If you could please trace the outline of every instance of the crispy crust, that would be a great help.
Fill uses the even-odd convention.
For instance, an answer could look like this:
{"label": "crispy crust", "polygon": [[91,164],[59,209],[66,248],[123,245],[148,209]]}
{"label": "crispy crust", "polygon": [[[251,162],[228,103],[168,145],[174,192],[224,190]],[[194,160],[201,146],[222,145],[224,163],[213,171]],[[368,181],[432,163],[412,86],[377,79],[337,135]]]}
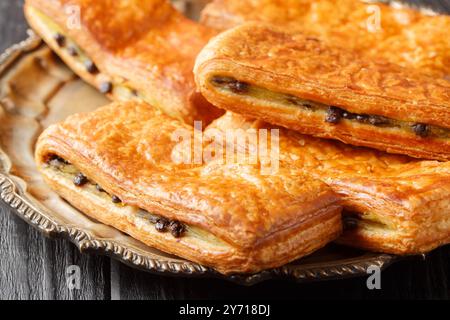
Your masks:
{"label": "crispy crust", "polygon": [[389,152],[405,154],[416,157],[444,160],[450,159],[450,143],[447,139],[419,137],[412,132],[394,128],[390,129],[369,125],[362,125],[354,121],[343,121],[338,124],[325,123],[323,114],[308,112],[296,107],[284,106],[262,100],[253,99],[244,94],[234,94],[229,91],[219,90],[209,81],[215,76],[226,76],[273,91],[291,95],[333,106],[337,106],[354,113],[384,116],[395,120],[434,125],[445,128],[450,128],[450,82],[443,79],[436,79],[410,69],[402,68],[392,64],[366,59],[344,49],[328,46],[317,40],[301,34],[289,35],[271,26],[258,23],[249,23],[223,33],[212,40],[203,50],[197,59],[195,70],[197,84],[205,97],[216,106],[312,135],[339,140],[354,145],[371,147]]}
{"label": "crispy crust", "polygon": [[[347,245],[377,251],[407,255],[427,252],[439,246],[450,242],[450,163],[444,162],[416,160],[408,157],[388,154],[375,150],[354,147],[333,141],[316,138],[280,128],[280,167],[288,167],[312,178],[321,180],[327,184],[342,197],[346,212],[358,216],[362,221],[370,223],[359,224],[354,230],[346,230],[338,241]],[[212,130],[222,132],[234,128],[257,129],[274,127],[259,120],[249,120],[239,115],[229,112],[209,126],[205,134]]]}
{"label": "crispy crust", "polygon": [[447,33],[450,28],[450,17],[445,15],[435,16],[428,16],[412,9],[396,7],[379,3],[369,4],[353,0],[287,0],[283,1],[273,0],[245,1],[237,0],[215,0],[206,7],[202,14],[202,24],[222,31],[250,21],[259,21],[285,26],[285,30],[296,32],[303,32],[344,48],[352,50],[376,59],[383,59],[404,66],[417,68],[424,72],[437,76],[450,75],[450,40]]}
{"label": "crispy crust", "polygon": [[[287,168],[282,168],[275,174],[263,176],[258,165],[231,164],[214,161],[204,164],[176,164],[172,158],[174,150],[179,153],[187,146],[174,141],[173,134],[181,131],[191,133],[193,129],[165,116],[144,104],[129,102],[118,105],[114,104],[90,114],[74,115],[61,124],[52,126],[43,133],[37,144],[36,161],[46,180],[56,191],[75,206],[102,222],[113,226],[152,246],[215,268],[223,273],[254,272],[267,268],[279,266],[313,252],[339,236],[341,229],[339,197],[323,183],[313,178],[306,178]],[[88,177],[100,185],[110,194],[116,195],[126,204],[206,230],[226,244],[223,250],[205,246],[189,237],[179,240],[139,229],[129,214],[124,214],[113,205],[86,193],[85,188],[74,188],[70,181],[52,173],[46,162],[50,154],[55,154],[69,161]]]}
{"label": "crispy crust", "polygon": [[[107,79],[113,82],[118,82],[145,94],[150,103],[172,116],[191,124],[197,119],[208,123],[223,113],[210,105],[196,90],[192,72],[195,57],[214,32],[185,18],[165,0],[128,0],[127,5],[119,8],[116,2],[108,0],[89,1],[85,0],[26,0],[25,14],[30,25],[72,69],[76,73],[86,81],[97,88]],[[86,71],[84,66],[71,56],[56,43],[54,35],[47,27],[40,17],[41,13],[49,18],[71,39],[94,61],[100,71],[99,75],[93,75]],[[75,21],[69,10],[74,6],[79,6],[81,21],[80,28],[68,27]],[[120,100],[119,95],[112,95],[113,100]]]}

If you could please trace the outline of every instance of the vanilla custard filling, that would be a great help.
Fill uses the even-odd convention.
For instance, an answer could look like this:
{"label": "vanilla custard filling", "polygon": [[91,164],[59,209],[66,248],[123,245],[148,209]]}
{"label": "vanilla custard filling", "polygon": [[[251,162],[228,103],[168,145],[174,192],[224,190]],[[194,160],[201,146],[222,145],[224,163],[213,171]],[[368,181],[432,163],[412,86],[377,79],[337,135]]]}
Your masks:
{"label": "vanilla custard filling", "polygon": [[217,90],[238,95],[243,95],[262,102],[279,105],[286,107],[293,107],[300,108],[305,112],[310,113],[321,114],[326,122],[332,124],[337,124],[343,122],[358,123],[364,125],[386,128],[394,128],[403,130],[403,131],[412,133],[423,138],[427,137],[446,138],[450,138],[450,129],[443,128],[436,126],[420,123],[416,123],[405,121],[401,121],[377,115],[358,114],[350,112],[338,107],[327,105],[304,99],[288,94],[276,92],[240,81],[231,77],[217,76],[212,76],[210,82]]}
{"label": "vanilla custard filling", "polygon": [[92,61],[87,55],[74,41],[67,37],[61,28],[46,15],[40,11],[34,8],[30,8],[33,15],[40,20],[41,25],[45,27],[46,30],[44,30],[46,35],[52,35],[58,46],[62,49],[73,58],[73,60],[80,64],[84,66],[87,62],[91,62]]}
{"label": "vanilla custard filling", "polygon": [[[216,246],[224,247],[229,245],[212,234],[203,229],[173,220],[170,220],[158,215],[139,208],[135,208],[137,210],[132,210],[136,216],[136,221],[144,221],[143,223],[152,225],[159,233],[171,233],[174,238],[179,238],[187,236],[196,238]],[[119,208],[134,208],[122,202],[119,198],[108,193],[96,183],[86,177],[73,165],[58,156],[50,155],[44,165],[48,169],[52,170],[61,176],[70,181],[77,187],[85,189],[106,201],[114,203]]]}
{"label": "vanilla custard filling", "polygon": [[[40,22],[45,35],[53,38],[60,50],[66,54],[66,59],[69,59],[74,62],[80,70],[84,69],[91,74],[99,77],[97,78],[108,78],[106,75],[102,75],[93,61],[80,46],[65,33],[64,30],[49,17],[40,11],[34,8],[30,8],[32,12]],[[104,94],[111,94],[118,99],[122,101],[135,100],[139,100],[150,104],[155,105],[155,101],[141,92],[132,88],[129,84],[128,80],[117,77],[113,80],[107,81],[99,81],[99,91]]]}
{"label": "vanilla custard filling", "polygon": [[395,232],[395,228],[392,227],[386,223],[385,223],[374,214],[366,213],[361,214],[349,212],[344,210],[342,220],[343,218],[343,225],[345,230],[350,230],[358,228],[359,229],[364,229],[372,231],[376,231],[380,233],[384,233]]}

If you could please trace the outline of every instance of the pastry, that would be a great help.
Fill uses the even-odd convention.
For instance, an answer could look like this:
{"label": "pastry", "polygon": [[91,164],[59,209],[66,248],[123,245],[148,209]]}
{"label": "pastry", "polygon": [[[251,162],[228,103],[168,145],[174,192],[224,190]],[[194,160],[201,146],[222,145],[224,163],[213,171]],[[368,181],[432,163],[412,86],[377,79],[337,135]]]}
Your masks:
{"label": "pastry", "polygon": [[384,4],[380,2],[368,3],[356,0],[287,0],[283,1],[273,0],[215,0],[206,7],[202,14],[202,22],[207,26],[220,30],[225,30],[249,21],[259,21],[285,26],[284,30],[292,32],[302,32],[329,42],[333,45],[356,51],[373,59],[381,59],[404,66],[417,68],[435,76],[450,76],[450,39],[447,35],[450,25],[450,17],[446,15],[434,16],[408,8]]}
{"label": "pastry", "polygon": [[195,119],[207,123],[222,113],[207,102],[196,90],[192,73],[195,57],[214,32],[182,16],[167,0],[131,0],[124,2],[105,0],[90,1],[86,0],[27,0],[25,6],[25,14],[30,25],[46,42],[71,68],[75,73],[107,95],[116,100],[138,99],[164,110],[168,114],[191,124]]}
{"label": "pastry", "polygon": [[432,77],[410,68],[405,68],[382,61],[372,60],[342,48],[330,46],[317,39],[300,33],[288,34],[273,26],[260,23],[248,23],[229,30],[212,39],[202,51],[197,59],[195,70],[197,84],[205,98],[218,107],[318,137],[336,139],[353,145],[370,147],[393,153],[405,154],[413,157],[443,160],[450,160],[450,82],[444,79]]}
{"label": "pastry", "polygon": [[[405,255],[425,253],[450,242],[450,163],[444,162],[419,160],[404,156],[394,155],[371,149],[351,146],[335,141],[316,138],[285,129],[280,129],[279,140],[279,166],[322,181],[342,197],[343,207],[344,232],[337,242],[351,246],[381,252]],[[207,128],[205,135],[212,130],[225,133],[227,130],[240,128],[267,129],[274,127],[259,120],[249,120],[239,115],[230,112],[214,122]]]}
{"label": "pastry", "polygon": [[[258,271],[280,266],[313,252],[339,236],[341,232],[341,204],[338,196],[322,182],[308,177],[288,167],[281,168],[272,174],[263,176],[260,163],[253,164],[222,162],[218,159],[206,162],[180,161],[191,154],[191,139],[197,139],[191,127],[169,117],[143,103],[130,101],[101,108],[92,113],[73,115],[62,123],[49,127],[42,135],[37,143],[36,156],[37,165],[47,183],[59,194],[77,208],[101,222],[114,227],[151,246],[213,268],[224,274]],[[178,140],[181,136],[189,138],[187,143]],[[205,149],[212,143],[205,140]]]}

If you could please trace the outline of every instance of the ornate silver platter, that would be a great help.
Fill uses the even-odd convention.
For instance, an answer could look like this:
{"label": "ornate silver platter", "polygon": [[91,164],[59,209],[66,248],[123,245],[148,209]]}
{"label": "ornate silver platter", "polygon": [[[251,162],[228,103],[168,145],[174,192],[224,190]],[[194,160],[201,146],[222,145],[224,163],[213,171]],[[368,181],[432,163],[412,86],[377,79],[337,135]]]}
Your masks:
{"label": "ornate silver platter", "polygon": [[33,157],[35,141],[41,132],[49,125],[61,120],[74,113],[91,111],[107,103],[107,99],[77,78],[50,50],[31,30],[28,39],[12,47],[0,56],[0,198],[13,209],[18,216],[47,236],[65,238],[75,244],[81,252],[107,255],[131,266],[145,271],[159,274],[195,277],[218,277],[246,285],[251,285],[269,279],[288,279],[301,282],[306,281],[336,279],[367,275],[368,266],[377,266],[382,269],[399,260],[396,256],[385,254],[371,253],[332,244],[310,256],[282,267],[251,275],[223,276],[211,269],[170,255],[144,245],[129,236],[89,218],[60,198],[45,185],[35,167]]}

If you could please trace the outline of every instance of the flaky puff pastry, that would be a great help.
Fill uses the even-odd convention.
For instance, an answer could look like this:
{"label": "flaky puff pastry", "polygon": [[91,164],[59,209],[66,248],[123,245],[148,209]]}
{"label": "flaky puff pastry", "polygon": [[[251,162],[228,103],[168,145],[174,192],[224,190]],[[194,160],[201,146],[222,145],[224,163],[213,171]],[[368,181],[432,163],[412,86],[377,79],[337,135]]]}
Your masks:
{"label": "flaky puff pastry", "polygon": [[103,0],[27,0],[25,6],[25,14],[30,25],[63,60],[82,78],[116,100],[141,99],[161,109],[170,115],[191,124],[194,120],[211,121],[222,113],[209,104],[196,90],[192,73],[195,57],[214,32],[186,18],[180,13],[166,0],[133,0],[125,1]]}
{"label": "flaky puff pastry", "polygon": [[329,46],[317,39],[303,34],[288,34],[275,27],[260,23],[248,23],[225,32],[211,40],[198,56],[195,69],[197,85],[204,96],[212,103],[221,108],[318,137],[335,139],[354,145],[371,147],[392,153],[404,154],[415,157],[442,160],[450,160],[450,82],[444,79],[437,79],[408,68],[403,68],[396,65],[368,59],[341,48]]}
{"label": "flaky puff pastry", "polygon": [[[344,207],[344,234],[337,242],[351,246],[374,251],[406,255],[425,253],[439,246],[450,242],[450,163],[446,162],[416,160],[405,156],[394,155],[371,149],[351,146],[335,141],[316,138],[280,128],[279,151],[280,157],[279,162],[280,168],[287,167],[293,172],[321,180],[341,196]],[[227,130],[240,128],[249,129],[274,128],[261,120],[249,120],[237,114],[229,112],[208,127],[205,134],[212,130],[226,133]]]}
{"label": "flaky puff pastry", "polygon": [[[194,134],[192,128],[168,117],[144,104],[128,102],[104,107],[92,113],[72,116],[62,123],[52,126],[44,132],[37,143],[36,162],[46,182],[58,193],[76,207],[97,220],[114,227],[153,247],[214,268],[223,273],[253,272],[282,265],[312,252],[338,237],[341,232],[341,207],[338,196],[322,182],[316,179],[306,178],[287,167],[267,176],[261,173],[259,164],[247,164],[221,161],[217,159],[197,164],[180,161],[184,149],[190,154],[191,140],[178,141],[180,136],[190,137]],[[147,213],[186,224],[186,232],[178,239],[168,232],[162,233],[156,231],[149,219],[145,219]],[[56,167],[51,164],[55,156],[63,159],[90,179],[80,186],[74,186],[73,168],[68,171],[60,161]],[[109,195],[113,195],[121,199],[122,204],[114,204]],[[96,191],[95,184],[99,185],[104,192]],[[205,148],[211,143],[205,142]]]}
{"label": "flaky puff pastry", "polygon": [[304,32],[329,42],[333,45],[356,51],[373,59],[381,59],[404,66],[417,68],[431,75],[443,77],[450,75],[450,39],[446,34],[450,27],[450,17],[445,15],[437,16],[430,16],[409,8],[388,5],[380,3],[365,3],[355,0],[215,0],[205,8],[202,14],[202,21],[205,25],[220,30],[225,30],[250,21],[259,21],[284,26],[285,31],[294,32]]}

